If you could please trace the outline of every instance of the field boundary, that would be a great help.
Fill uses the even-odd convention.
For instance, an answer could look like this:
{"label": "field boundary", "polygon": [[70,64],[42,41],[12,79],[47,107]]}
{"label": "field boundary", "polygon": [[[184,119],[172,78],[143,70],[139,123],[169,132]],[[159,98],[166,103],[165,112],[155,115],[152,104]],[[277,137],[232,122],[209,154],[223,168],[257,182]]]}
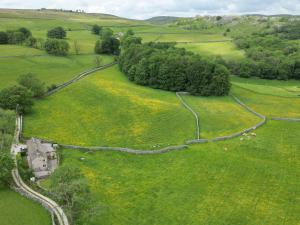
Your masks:
{"label": "field boundary", "polygon": [[255,91],[254,90],[243,87],[235,83],[233,83],[234,86],[238,86],[237,87],[245,90],[259,95],[263,95],[275,97],[284,98],[297,99],[297,98],[299,99],[300,97],[298,96],[289,96],[291,97],[285,96],[274,95],[272,94],[262,93]]}
{"label": "field boundary", "polygon": [[277,117],[273,117],[272,120],[277,121],[283,121],[296,122],[300,122],[300,118],[285,118]]}
{"label": "field boundary", "polygon": [[[120,152],[139,155],[148,155],[161,154],[173,151],[185,150],[185,149],[189,148],[189,145],[196,144],[201,144],[211,142],[225,141],[226,140],[241,136],[254,130],[262,126],[267,122],[267,118],[263,115],[258,113],[246,105],[233,95],[230,96],[235,100],[235,102],[251,113],[258,117],[262,119],[262,121],[255,125],[251,127],[230,135],[218,137],[211,139],[204,139],[198,138],[200,139],[190,140],[186,141],[184,145],[170,146],[157,150],[145,150],[128,148],[120,147],[98,146],[88,147],[72,145],[62,144],[52,141],[39,138],[41,140],[45,142],[58,144],[59,146],[63,148],[76,150],[93,151],[105,151]],[[176,92],[177,96],[185,107],[194,114],[195,118],[198,118],[198,115],[184,102],[179,93],[184,94],[188,94],[188,92]]]}
{"label": "field boundary", "polygon": [[89,69],[81,73],[70,80],[57,86],[56,88],[52,90],[47,92],[43,97],[47,97],[54,94],[55,93],[68,86],[74,83],[91,74],[98,71],[103,70],[107,68],[111,67],[117,64],[117,62],[113,62],[108,64],[107,64],[100,67],[96,67],[96,68]]}
{"label": "field boundary", "polygon": [[215,142],[222,141],[230,139],[241,136],[252,131],[253,131],[262,126],[267,122],[267,120],[266,116],[263,115],[258,113],[243,103],[243,102],[233,95],[230,96],[235,100],[235,102],[251,113],[258,117],[262,119],[262,121],[255,125],[251,127],[241,131],[233,134],[220,137],[218,137],[211,139],[202,139],[190,140],[185,143],[187,144],[195,144],[211,142]]}
{"label": "field boundary", "polygon": [[[9,55],[4,56],[0,56],[0,59],[13,58],[27,58],[34,57],[32,58],[37,57],[55,57],[55,56],[47,54],[47,53],[43,54],[39,54],[25,55],[13,55],[9,56]],[[79,54],[71,53],[67,55],[70,56],[83,56],[96,55],[93,53],[83,53]]]}
{"label": "field boundary", "polygon": [[52,220],[52,224],[55,224],[54,219],[54,215],[55,215],[59,223],[59,225],[69,225],[68,219],[62,208],[54,201],[51,199],[33,190],[28,186],[26,185],[22,179],[19,174],[17,162],[16,155],[13,150],[14,149],[14,145],[19,143],[20,136],[22,131],[22,116],[18,115],[17,117],[16,115],[16,125],[15,132],[11,149],[11,153],[15,162],[15,167],[12,171],[12,175],[15,185],[13,188],[14,190],[23,196],[28,198],[41,204],[44,208],[50,212]]}
{"label": "field boundary", "polygon": [[198,114],[188,105],[186,101],[184,101],[181,95],[186,95],[190,93],[187,92],[176,92],[176,95],[177,97],[186,109],[187,109],[194,115],[196,122],[196,139],[199,140],[200,138],[200,122]]}
{"label": "field boundary", "polygon": [[232,40],[210,40],[206,41],[179,41],[174,43],[179,44],[194,44],[209,43],[219,43],[228,42],[232,42]]}
{"label": "field boundary", "polygon": [[139,155],[150,155],[166,153],[172,151],[176,151],[183,150],[188,148],[188,145],[185,145],[171,146],[157,150],[140,150],[128,148],[116,147],[100,147],[102,146],[96,147],[85,147],[69,145],[57,144],[61,147],[68,149],[86,150],[89,151],[110,151],[127,153]]}

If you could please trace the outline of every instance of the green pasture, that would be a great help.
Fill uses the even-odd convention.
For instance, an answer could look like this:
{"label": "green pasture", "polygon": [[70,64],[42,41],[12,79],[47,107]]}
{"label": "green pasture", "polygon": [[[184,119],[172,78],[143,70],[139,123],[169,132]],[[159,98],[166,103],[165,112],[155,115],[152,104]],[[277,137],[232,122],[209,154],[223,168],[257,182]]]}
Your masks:
{"label": "green pasture", "polygon": [[[42,56],[11,57],[5,57],[1,58],[1,54],[9,54],[7,53],[0,53],[0,77],[1,81],[0,84],[0,88],[7,87],[11,85],[15,84],[18,77],[23,74],[30,73],[36,74],[36,76],[46,83],[47,87],[53,84],[59,84],[69,80],[80,73],[88,69],[96,66],[95,61],[96,55],[93,54],[89,55],[73,55],[66,57],[59,57],[46,55]],[[18,55],[35,54],[43,54],[43,52],[38,50],[34,51],[33,52],[31,48],[27,48],[19,46],[14,46],[10,54]],[[102,64],[106,64],[113,61],[112,57],[106,56],[99,56],[102,60]],[[3,47],[5,50],[5,46],[0,46]]]}
{"label": "green pasture", "polygon": [[218,42],[198,43],[177,44],[177,47],[181,47],[198,54],[205,56],[220,56],[224,58],[225,59],[240,59],[244,57],[244,52],[240,50],[238,50],[232,42],[226,41],[224,42]]}
{"label": "green pasture", "polygon": [[29,56],[42,55],[46,55],[46,52],[33,48],[29,48],[24,46],[14,45],[0,45],[0,59],[14,56]]}
{"label": "green pasture", "polygon": [[173,33],[174,34],[170,33],[171,34],[165,33],[167,34],[162,33],[162,34],[158,40],[158,41],[163,42],[207,42],[226,41],[231,39],[223,36],[224,35],[218,34],[204,34],[200,32],[195,33],[191,32],[187,32],[185,33],[177,33],[179,34]]}
{"label": "green pasture", "polygon": [[232,76],[231,79],[233,84],[239,87],[255,92],[259,94],[263,94],[282,97],[296,97],[300,95],[300,81],[292,80],[287,81],[271,80],[267,80],[256,78],[243,78],[235,76]]}
{"label": "green pasture", "polygon": [[279,117],[296,118],[300,118],[300,97],[286,97],[276,96],[276,92],[272,95],[268,93],[266,94],[257,93],[256,90],[251,90],[240,87],[234,84],[232,88],[232,93],[236,96],[246,104],[256,111],[266,116],[271,117]]}
{"label": "green pasture", "polygon": [[194,111],[198,114],[200,121],[200,132],[201,138],[206,138],[211,139],[217,137],[225,136],[239,132],[253,126],[261,121],[261,119],[252,114],[247,111],[242,107],[235,102],[231,97],[200,97],[190,96],[184,95],[183,98]]}
{"label": "green pasture", "polygon": [[24,129],[24,134],[27,138],[33,136],[52,140],[59,143],[86,146],[105,146],[126,147],[146,149],[154,149],[174,145],[182,144],[187,140],[195,138],[195,122],[193,116],[181,104],[174,93],[162,91],[136,85],[130,81],[115,67],[98,72],[65,89],[54,95],[42,100],[37,101],[32,113],[25,117]]}
{"label": "green pasture", "polygon": [[240,224],[255,225],[259,224],[270,225],[279,225],[283,224],[298,225],[300,220],[300,189],[300,155],[298,150],[300,143],[298,132],[300,128],[300,123],[279,122],[269,121],[267,125],[256,131],[257,137],[242,141],[237,138],[229,141],[196,145],[187,150],[159,155],[153,155],[141,156],[110,152],[91,152],[87,153],[75,150],[62,150],[62,164],[78,166],[88,179],[95,200],[101,202],[103,209],[100,215],[93,224],[114,225],[153,225],[212,224],[235,225]]}
{"label": "green pasture", "polygon": [[10,190],[4,189],[0,189],[0,225],[48,225],[52,224],[50,214],[42,206],[23,197],[19,194]]}

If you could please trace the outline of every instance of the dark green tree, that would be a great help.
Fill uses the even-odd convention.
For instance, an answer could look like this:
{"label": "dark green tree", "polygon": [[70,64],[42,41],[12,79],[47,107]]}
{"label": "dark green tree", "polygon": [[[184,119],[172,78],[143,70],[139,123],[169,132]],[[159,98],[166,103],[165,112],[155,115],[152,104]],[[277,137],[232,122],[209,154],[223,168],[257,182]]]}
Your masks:
{"label": "dark green tree", "polygon": [[86,179],[78,167],[68,166],[62,166],[54,172],[51,178],[50,191],[55,200],[59,202],[62,206],[67,214],[71,224],[78,224],[83,221],[79,220],[85,219],[84,223],[87,224],[99,213],[99,209],[95,211],[96,207],[91,199],[90,190]]}
{"label": "dark green tree", "polygon": [[21,86],[11,86],[13,87],[2,89],[0,92],[0,107],[4,109],[8,109],[13,110],[17,109],[19,113],[23,114],[29,112],[31,109],[33,105],[33,101],[32,97],[33,95],[31,91],[25,87]]}
{"label": "dark green tree", "polygon": [[27,88],[32,92],[34,97],[40,97],[44,95],[45,91],[45,84],[37,78],[34,74],[29,73],[27,74],[21,75],[18,79],[18,83],[22,86],[26,87]]}
{"label": "dark green tree", "polygon": [[61,27],[56,27],[48,31],[47,36],[49,38],[51,38],[62,39],[66,37],[66,31]]}
{"label": "dark green tree", "polygon": [[22,32],[18,31],[7,31],[8,39],[8,43],[11,44],[20,44],[24,42],[26,38],[24,34]]}
{"label": "dark green tree", "polygon": [[98,54],[109,54],[118,55],[120,50],[119,51],[120,45],[120,41],[117,39],[111,36],[107,36],[107,37],[102,38],[102,40],[98,40],[95,45],[95,53]]}
{"label": "dark green tree", "polygon": [[102,31],[102,27],[96,24],[92,26],[92,33],[97,35],[101,35]]}
{"label": "dark green tree", "polygon": [[12,179],[12,175],[11,172],[14,167],[14,162],[10,154],[4,151],[0,151],[0,186],[8,186],[10,183]]}
{"label": "dark green tree", "polygon": [[44,45],[44,47],[48,54],[50,54],[60,56],[65,56],[67,55],[69,50],[69,46],[68,42],[64,40],[52,39],[47,39]]}
{"label": "dark green tree", "polygon": [[28,37],[32,36],[32,34],[30,30],[24,27],[22,27],[18,29],[18,31],[24,34],[25,39],[30,38]]}
{"label": "dark green tree", "polygon": [[0,34],[0,44],[8,44],[8,36],[6,32],[1,31]]}

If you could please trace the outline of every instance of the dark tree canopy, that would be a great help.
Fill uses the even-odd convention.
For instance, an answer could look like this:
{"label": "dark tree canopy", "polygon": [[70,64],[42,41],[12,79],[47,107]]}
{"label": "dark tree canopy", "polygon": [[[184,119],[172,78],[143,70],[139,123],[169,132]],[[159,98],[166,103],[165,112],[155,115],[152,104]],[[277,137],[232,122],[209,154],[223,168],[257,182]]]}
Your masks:
{"label": "dark tree canopy", "polygon": [[62,39],[66,37],[66,31],[61,27],[56,27],[54,28],[50,30],[49,30],[47,34],[48,38],[51,38]]}
{"label": "dark tree canopy", "polygon": [[11,44],[20,44],[24,42],[26,38],[24,34],[25,33],[23,33],[19,31],[13,31],[15,30],[11,31],[12,30],[8,31],[7,30],[8,39],[8,43]]}
{"label": "dark tree canopy", "polygon": [[2,151],[0,151],[0,187],[3,186],[7,186],[9,185],[12,178],[12,176],[11,172],[14,167],[14,162],[10,154],[6,152]]}
{"label": "dark tree canopy", "polygon": [[59,56],[63,56],[67,55],[69,50],[69,46],[68,42],[64,40],[54,39],[47,39],[44,45],[45,50],[50,54]]}
{"label": "dark tree canopy", "polygon": [[234,41],[237,47],[245,51],[246,59],[228,63],[228,67],[232,73],[244,77],[259,77],[265,79],[277,79],[281,80],[296,79],[300,79],[300,66],[299,62],[300,58],[300,44],[292,40],[300,39],[300,21],[282,17],[280,20],[280,24],[272,25],[268,24],[263,28],[258,28],[255,32],[244,34],[234,35]]}
{"label": "dark tree canopy", "polygon": [[0,107],[4,109],[7,109],[14,110],[17,108],[19,113],[23,114],[29,112],[31,109],[33,105],[32,92],[28,89],[26,87],[20,86],[11,86],[13,87],[2,89],[0,92]]}
{"label": "dark tree canopy", "polygon": [[229,73],[226,67],[214,61],[205,59],[186,50],[174,47],[175,43],[153,43],[141,44],[139,39],[129,35],[126,40],[122,40],[122,50],[119,59],[119,65],[121,70],[128,76],[129,80],[133,81],[138,84],[160,89],[172,91],[187,91],[195,95],[209,96],[213,95],[217,96],[228,95],[230,88]]}
{"label": "dark tree canopy", "polygon": [[34,75],[30,73],[22,75],[18,78],[18,83],[22,86],[26,87],[27,88],[31,91],[32,91],[34,97],[40,97],[44,95],[45,91],[45,84],[41,81]]}
{"label": "dark tree canopy", "polygon": [[6,32],[0,31],[0,44],[8,44],[8,36]]}
{"label": "dark tree canopy", "polygon": [[99,214],[99,209],[96,209],[97,206],[93,203],[90,193],[89,186],[85,177],[82,173],[79,168],[71,166],[62,166],[54,172],[51,178],[50,189],[52,196],[61,204],[69,218],[71,224],[89,224],[93,219],[93,217]]}
{"label": "dark tree canopy", "polygon": [[103,40],[98,40],[95,45],[95,53],[100,54],[109,54],[118,55],[120,50],[119,51],[120,45],[120,41],[116,38],[112,36],[107,36],[103,38],[101,39]]}
{"label": "dark tree canopy", "polygon": [[30,38],[28,37],[32,36],[32,34],[30,30],[24,27],[21,27],[21,29],[20,27],[18,31],[24,34],[25,38]]}
{"label": "dark tree canopy", "polygon": [[96,24],[92,26],[92,33],[97,35],[101,35],[102,31],[102,27]]}

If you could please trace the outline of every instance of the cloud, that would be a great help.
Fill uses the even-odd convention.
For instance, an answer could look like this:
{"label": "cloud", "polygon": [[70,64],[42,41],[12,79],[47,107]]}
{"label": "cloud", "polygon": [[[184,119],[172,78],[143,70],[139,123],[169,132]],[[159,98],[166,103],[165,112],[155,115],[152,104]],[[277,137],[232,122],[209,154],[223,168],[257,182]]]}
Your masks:
{"label": "cloud", "polygon": [[286,13],[300,15],[300,0],[113,0],[73,0],[71,5],[69,0],[29,0],[25,1],[15,0],[1,0],[0,7],[3,8],[49,8],[78,9],[82,9],[89,12],[107,13],[129,18],[143,19],[155,16],[165,15],[176,16],[186,16],[205,15],[210,14],[215,15],[220,14],[224,15],[233,14],[258,13],[265,14],[279,14]]}

